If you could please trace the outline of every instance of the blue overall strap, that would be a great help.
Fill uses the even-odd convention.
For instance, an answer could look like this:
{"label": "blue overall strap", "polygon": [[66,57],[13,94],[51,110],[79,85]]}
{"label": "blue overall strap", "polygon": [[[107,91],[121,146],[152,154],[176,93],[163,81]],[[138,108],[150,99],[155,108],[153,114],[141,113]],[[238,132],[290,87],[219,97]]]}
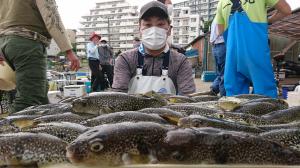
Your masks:
{"label": "blue overall strap", "polygon": [[240,12],[244,10],[243,9],[241,5],[241,1],[239,0],[231,0],[231,1],[233,4],[231,8],[231,14],[235,13],[236,11]]}
{"label": "blue overall strap", "polygon": [[[142,70],[142,74],[145,75],[146,75],[147,70],[144,67],[144,55],[138,51],[138,63],[137,68],[143,69]],[[162,74],[162,70],[168,70],[169,63],[170,57],[170,51],[166,52],[168,53],[164,53],[163,60],[163,64],[161,70],[161,76]]]}
{"label": "blue overall strap", "polygon": [[164,54],[164,57],[162,69],[164,70],[168,70],[169,63],[170,57],[170,49],[168,52]]}

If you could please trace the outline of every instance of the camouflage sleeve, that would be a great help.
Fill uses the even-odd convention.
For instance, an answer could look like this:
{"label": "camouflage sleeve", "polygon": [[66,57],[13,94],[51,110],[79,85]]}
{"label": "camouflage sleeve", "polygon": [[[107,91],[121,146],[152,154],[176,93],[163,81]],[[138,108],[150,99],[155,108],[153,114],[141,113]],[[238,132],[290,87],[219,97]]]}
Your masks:
{"label": "camouflage sleeve", "polygon": [[62,51],[66,51],[72,49],[72,46],[70,42],[69,38],[67,34],[64,26],[62,22],[59,14],[57,8],[56,1],[54,0],[36,0],[36,3],[41,15],[48,30],[48,31],[57,44],[61,50]]}
{"label": "camouflage sleeve", "polygon": [[131,74],[128,62],[126,62],[125,56],[121,55],[117,58],[114,69],[114,73],[113,86],[112,85],[113,91],[122,92],[128,92],[128,86],[131,79]]}
{"label": "camouflage sleeve", "polygon": [[192,71],[192,67],[190,63],[187,59],[188,58],[184,58],[182,63],[179,68],[177,78],[178,93],[181,95],[187,95],[195,92],[196,90],[196,89],[193,77]]}

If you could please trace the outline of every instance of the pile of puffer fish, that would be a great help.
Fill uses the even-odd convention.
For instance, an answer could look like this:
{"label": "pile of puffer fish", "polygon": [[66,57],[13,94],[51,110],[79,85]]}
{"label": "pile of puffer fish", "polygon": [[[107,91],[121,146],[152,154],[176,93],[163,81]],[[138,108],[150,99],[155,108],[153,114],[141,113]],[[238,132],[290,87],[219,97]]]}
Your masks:
{"label": "pile of puffer fish", "polygon": [[92,166],[115,166],[137,164],[239,164],[272,165],[300,165],[300,107],[289,107],[285,101],[258,95],[243,95],[227,98],[205,95],[198,93],[188,96],[178,96],[162,95],[152,92],[142,95],[131,95],[123,93],[109,92],[102,92],[79,98],[72,98],[66,99],[57,104],[50,104],[31,107],[4,117],[0,121],[0,166],[39,166],[63,163],[70,163],[75,165]]}

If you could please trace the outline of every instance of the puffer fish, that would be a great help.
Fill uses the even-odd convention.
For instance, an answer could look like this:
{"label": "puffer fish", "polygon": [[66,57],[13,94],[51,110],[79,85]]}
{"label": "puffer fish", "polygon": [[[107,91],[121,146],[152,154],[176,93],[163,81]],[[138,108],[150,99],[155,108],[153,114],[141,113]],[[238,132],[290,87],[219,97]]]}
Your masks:
{"label": "puffer fish", "polygon": [[60,139],[51,135],[45,134],[23,133],[15,133],[11,134],[0,134],[0,166],[30,166],[54,164],[58,163],[67,162],[66,153],[66,149],[67,143]]}
{"label": "puffer fish", "polygon": [[203,96],[212,95],[211,91],[204,91],[202,92],[198,92],[187,95],[190,97]]}
{"label": "puffer fish", "polygon": [[171,96],[167,96],[166,98],[169,103],[191,103],[196,102],[194,98],[192,98],[185,96],[173,95]]}
{"label": "puffer fish", "polygon": [[76,114],[70,113],[62,113],[64,114],[50,115],[42,116],[35,119],[34,118],[34,122],[41,123],[58,122],[65,122],[80,123],[85,120],[85,118],[80,116]]}
{"label": "puffer fish", "polygon": [[238,108],[239,108],[242,103],[246,101],[246,100],[241,99],[233,97],[221,97],[223,98],[219,99],[218,104],[219,108],[220,108],[225,111],[233,111]]}
{"label": "puffer fish", "polygon": [[251,102],[253,103],[249,103],[242,105],[236,109],[235,108],[234,112],[241,113],[249,114],[259,116],[263,116],[261,115],[267,114],[273,111],[275,111],[277,110],[277,106],[271,103],[265,102]]}
{"label": "puffer fish", "polygon": [[43,115],[47,113],[48,112],[50,111],[46,109],[26,109],[28,110],[24,110],[14,113],[12,113],[8,116],[13,116],[28,115]]}
{"label": "puffer fish", "polygon": [[278,143],[259,137],[250,135],[242,136],[238,134],[231,134],[227,132],[212,133],[205,131],[201,131],[193,129],[176,129],[168,132],[166,137],[165,137],[163,145],[158,152],[158,158],[166,163],[181,164],[234,164],[269,165],[299,165],[300,161],[300,153],[292,149],[284,147]]}
{"label": "puffer fish", "polygon": [[132,123],[126,123],[122,123],[102,125],[94,128],[82,134],[74,141],[67,147],[67,156],[72,163],[76,165],[76,164],[88,166],[88,165],[97,166],[99,165],[104,166],[113,166],[136,163],[140,163],[138,158],[147,158],[145,162],[148,163],[149,162],[154,163],[158,161],[155,155],[157,149],[160,143],[163,139],[169,129],[169,126],[162,125],[155,123],[148,122]]}
{"label": "puffer fish", "polygon": [[263,98],[270,98],[270,97],[262,95],[254,94],[243,94],[234,96],[232,96],[239,99],[243,99],[252,100]]}
{"label": "puffer fish", "polygon": [[59,103],[68,103],[66,104],[70,103],[70,105],[73,101],[74,100],[78,98],[79,97],[70,97],[66,98],[58,102]]}
{"label": "puffer fish", "polygon": [[97,94],[93,96],[88,96],[84,97],[74,100],[72,104],[73,106],[73,110],[78,113],[86,113],[98,115],[122,111],[133,111],[140,110],[144,108],[155,107],[161,107],[167,105],[167,101],[164,99],[159,97],[159,96],[155,95],[151,97],[140,96],[130,95],[124,93],[110,92],[103,92]]}
{"label": "puffer fish", "polygon": [[204,95],[202,96],[198,96],[192,97],[195,101],[196,102],[201,102],[214,101],[218,101],[219,99],[219,97],[217,96]]}
{"label": "puffer fish", "polygon": [[297,129],[283,129],[268,131],[270,132],[261,133],[260,136],[266,139],[272,140],[280,143],[285,146],[290,147],[300,152],[300,130],[299,128]]}
{"label": "puffer fish", "polygon": [[181,113],[170,109],[164,108],[147,108],[145,109],[139,110],[139,112],[147,114],[156,114],[163,118],[169,122],[177,125],[178,122],[180,118],[184,117],[185,116]]}
{"label": "puffer fish", "polygon": [[213,115],[211,116],[213,117],[228,121],[233,122],[239,122],[244,124],[255,125],[261,125],[276,124],[280,124],[280,123],[270,120],[265,119],[258,116],[253,115],[249,114],[240,113],[230,112],[221,112]]}
{"label": "puffer fish", "polygon": [[22,115],[20,116],[9,116],[5,118],[0,121],[0,127],[3,126],[13,126],[17,128],[21,129],[29,127],[31,127],[37,124],[37,123],[34,122],[34,119],[40,117],[40,115]]}
{"label": "puffer fish", "polygon": [[191,103],[187,104],[190,105],[197,106],[203,108],[208,108],[212,109],[221,110],[221,109],[218,104],[219,104],[219,101],[206,101],[208,102],[203,102]]}
{"label": "puffer fish", "polygon": [[206,117],[197,115],[191,115],[191,116],[179,119],[178,126],[186,128],[199,127],[211,127],[229,130],[246,132],[253,133],[259,133],[263,132],[263,130],[256,127],[254,127],[247,125],[236,123],[230,122],[223,120],[210,117]]}
{"label": "puffer fish", "polygon": [[275,111],[264,115],[263,114],[262,118],[270,120],[273,120],[284,123],[288,123],[294,121],[300,120],[300,106],[296,106],[288,109]]}
{"label": "puffer fish", "polygon": [[105,114],[82,122],[80,123],[82,124],[89,127],[93,127],[105,124],[111,124],[125,122],[143,122],[141,121],[148,122],[153,122],[163,124],[168,124],[168,122],[162,118],[157,115],[153,114],[146,114],[135,111],[127,111],[123,112],[118,112],[109,114]]}
{"label": "puffer fish", "polygon": [[70,104],[62,103],[58,103],[56,104],[49,104],[36,106],[32,106],[25,109],[26,110],[33,110],[31,109],[40,110],[47,110],[41,115],[49,115],[60,114],[68,112],[73,112],[72,109],[72,105]]}
{"label": "puffer fish", "polygon": [[0,127],[0,134],[11,133],[15,133],[20,132],[20,129],[14,126],[10,125],[3,125],[1,126]]}
{"label": "puffer fish", "polygon": [[293,122],[284,124],[279,124],[265,125],[257,126],[260,128],[267,131],[275,130],[280,129],[300,129],[300,121],[295,121],[297,122]]}
{"label": "puffer fish", "polygon": [[265,102],[270,103],[276,106],[277,108],[277,110],[281,110],[288,109],[289,107],[288,103],[284,100],[282,99],[266,98],[260,98],[258,99],[250,100],[243,103],[244,104],[254,103],[261,102]]}
{"label": "puffer fish", "polygon": [[174,105],[166,106],[164,107],[175,111],[180,112],[184,115],[186,116],[193,115],[200,115],[209,116],[219,112],[221,111],[209,108],[201,107],[193,105],[185,104],[187,105]]}
{"label": "puffer fish", "polygon": [[57,137],[69,143],[73,141],[81,134],[88,130],[88,128],[82,125],[74,123],[64,122],[54,122],[50,123],[43,123],[39,124],[33,128],[27,129],[23,131],[34,133],[44,133],[52,135]]}

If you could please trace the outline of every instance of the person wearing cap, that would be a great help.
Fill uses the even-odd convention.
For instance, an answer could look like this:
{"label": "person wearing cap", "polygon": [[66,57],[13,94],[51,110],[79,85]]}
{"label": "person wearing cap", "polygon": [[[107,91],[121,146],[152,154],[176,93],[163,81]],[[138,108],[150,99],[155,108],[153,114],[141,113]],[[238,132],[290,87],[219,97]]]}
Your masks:
{"label": "person wearing cap", "polygon": [[[270,49],[268,45],[268,24],[272,24],[274,22],[283,18],[291,13],[291,9],[285,0],[220,0],[217,7],[216,22],[218,24],[219,34],[224,32],[224,36],[226,45],[226,59],[224,77],[224,84],[227,96],[232,96],[242,94],[249,94],[249,86],[251,82],[253,83],[254,93],[271,97],[277,98],[277,89],[270,57]],[[269,19],[267,16],[267,11],[268,7],[273,7],[278,10]]]}
{"label": "person wearing cap", "polygon": [[16,112],[30,106],[45,104],[49,103],[47,95],[48,89],[48,84],[46,75],[47,65],[47,59],[46,48],[50,43],[52,37],[55,40],[62,52],[66,52],[66,56],[70,62],[72,70],[78,70],[80,67],[80,63],[77,57],[72,51],[72,46],[58,12],[55,0],[2,0],[0,3],[0,50],[2,50],[3,55],[0,61],[0,66],[3,66],[3,59],[15,71],[16,77],[16,87],[17,93],[15,102],[9,112]]}
{"label": "person wearing cap", "polygon": [[160,2],[156,1],[151,1],[143,6],[140,11],[139,22],[139,28],[141,35],[141,45],[137,48],[126,51],[119,56],[116,61],[114,73],[114,77],[113,90],[123,92],[127,92],[131,94],[142,94],[151,91],[168,94],[172,94],[187,95],[195,92],[195,84],[193,78],[191,65],[185,56],[173,50],[171,50],[167,42],[167,39],[171,31],[170,20],[166,6]]}
{"label": "person wearing cap", "polygon": [[87,44],[86,49],[87,53],[87,57],[89,64],[89,65],[91,72],[91,76],[92,92],[96,92],[102,90],[104,90],[104,76],[100,68],[99,53],[98,49],[100,45],[100,42],[101,36],[93,32],[90,37],[89,40],[91,41]]}
{"label": "person wearing cap", "polygon": [[[101,40],[100,46],[99,46],[98,50],[99,54],[99,58],[102,71],[103,74],[106,74],[107,78],[108,78],[109,84],[108,86],[111,87],[113,82],[113,68],[112,64],[113,60],[113,52],[112,48],[108,45],[106,40]],[[104,83],[103,82],[102,86],[106,86],[106,82],[108,81],[103,79]]]}

